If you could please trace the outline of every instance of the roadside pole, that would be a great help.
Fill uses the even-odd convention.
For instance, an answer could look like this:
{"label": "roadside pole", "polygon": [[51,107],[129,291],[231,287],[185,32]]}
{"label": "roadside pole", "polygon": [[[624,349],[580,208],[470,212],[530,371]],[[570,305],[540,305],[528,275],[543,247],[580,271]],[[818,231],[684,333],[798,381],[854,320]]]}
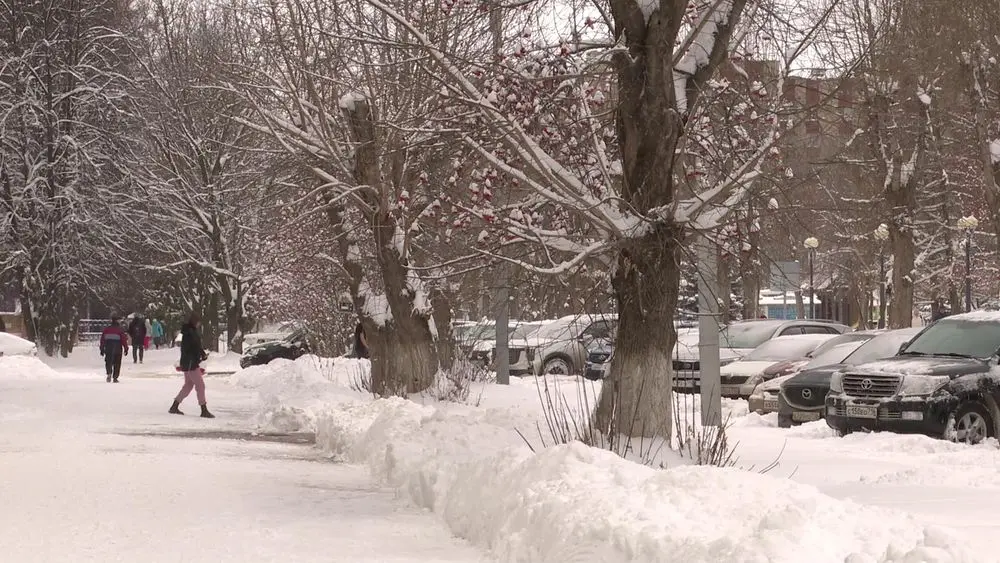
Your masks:
{"label": "roadside pole", "polygon": [[509,385],[509,352],[508,339],[509,317],[509,294],[507,270],[507,266],[502,264],[500,275],[500,285],[497,291],[496,328],[496,356],[494,360],[496,371],[496,380],[498,384]]}
{"label": "roadside pole", "polygon": [[720,323],[719,290],[718,286],[716,245],[708,238],[702,235],[698,239],[698,281],[699,347],[701,409],[701,421],[703,426],[721,426],[721,388],[719,339]]}

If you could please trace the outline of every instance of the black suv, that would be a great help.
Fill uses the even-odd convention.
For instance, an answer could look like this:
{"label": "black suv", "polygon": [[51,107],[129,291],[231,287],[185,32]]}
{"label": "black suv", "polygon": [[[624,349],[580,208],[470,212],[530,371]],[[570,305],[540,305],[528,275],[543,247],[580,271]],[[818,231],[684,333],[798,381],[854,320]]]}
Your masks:
{"label": "black suv", "polygon": [[829,426],[842,433],[860,430],[882,430],[904,433],[918,433],[970,443],[975,443],[996,435],[994,413],[1000,398],[1000,376],[997,371],[997,355],[1000,350],[1000,313],[977,312],[944,318],[927,327],[901,348],[895,357],[856,366],[834,374],[826,401],[826,420]]}
{"label": "black suv", "polygon": [[257,365],[264,365],[275,359],[281,358],[290,360],[294,360],[306,354],[310,351],[305,333],[300,330],[291,333],[283,339],[269,342],[263,342],[247,348],[240,359],[240,365],[243,369]]}

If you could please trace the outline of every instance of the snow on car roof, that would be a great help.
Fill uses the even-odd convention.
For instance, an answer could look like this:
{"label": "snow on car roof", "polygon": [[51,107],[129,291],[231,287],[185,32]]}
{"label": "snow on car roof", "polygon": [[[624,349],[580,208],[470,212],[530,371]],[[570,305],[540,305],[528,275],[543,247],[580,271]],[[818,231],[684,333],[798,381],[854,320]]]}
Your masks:
{"label": "snow on car roof", "polygon": [[1000,311],[991,311],[981,310],[944,317],[942,320],[956,320],[972,322],[989,322],[1000,323]]}

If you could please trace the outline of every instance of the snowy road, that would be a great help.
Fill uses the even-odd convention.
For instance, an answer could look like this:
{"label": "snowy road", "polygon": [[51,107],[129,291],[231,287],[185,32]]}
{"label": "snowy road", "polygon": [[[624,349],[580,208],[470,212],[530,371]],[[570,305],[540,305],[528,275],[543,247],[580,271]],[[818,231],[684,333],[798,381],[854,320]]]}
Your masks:
{"label": "snowy road", "polygon": [[209,380],[209,405],[219,418],[213,421],[190,416],[197,408],[192,399],[185,405],[190,415],[178,418],[165,412],[180,383],[177,378],[124,378],[122,385],[107,384],[97,378],[85,379],[76,374],[67,379],[4,380],[0,374],[0,535],[1,561],[41,561],[246,562],[285,561],[472,562],[485,560],[481,553],[451,535],[433,515],[408,507],[391,492],[373,486],[363,469],[323,460],[313,448],[290,443],[238,440],[252,427],[248,419],[254,398],[249,392],[235,390],[218,380]]}

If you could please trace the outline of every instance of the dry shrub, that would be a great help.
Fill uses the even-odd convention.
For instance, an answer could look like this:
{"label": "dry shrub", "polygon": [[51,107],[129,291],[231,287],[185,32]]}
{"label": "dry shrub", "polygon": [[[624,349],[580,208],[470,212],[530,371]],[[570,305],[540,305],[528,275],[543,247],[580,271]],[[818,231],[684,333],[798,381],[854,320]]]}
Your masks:
{"label": "dry shrub", "polygon": [[[731,444],[728,439],[729,417],[721,427],[704,427],[700,425],[700,412],[697,402],[678,399],[674,394],[674,448],[670,447],[669,439],[662,437],[633,436],[638,415],[633,414],[629,430],[623,433],[603,433],[594,425],[594,415],[599,394],[595,385],[579,377],[575,383],[578,387],[575,402],[560,391],[558,381],[543,377],[538,379],[537,389],[544,416],[544,424],[536,423],[537,438],[542,448],[576,441],[613,452],[620,457],[653,467],[665,467],[664,459],[668,449],[696,464],[723,467],[735,467],[737,460],[735,453],[737,444]],[[535,445],[518,429],[518,433],[532,451],[536,451]],[[776,462],[767,467],[765,471],[775,466]]]}

